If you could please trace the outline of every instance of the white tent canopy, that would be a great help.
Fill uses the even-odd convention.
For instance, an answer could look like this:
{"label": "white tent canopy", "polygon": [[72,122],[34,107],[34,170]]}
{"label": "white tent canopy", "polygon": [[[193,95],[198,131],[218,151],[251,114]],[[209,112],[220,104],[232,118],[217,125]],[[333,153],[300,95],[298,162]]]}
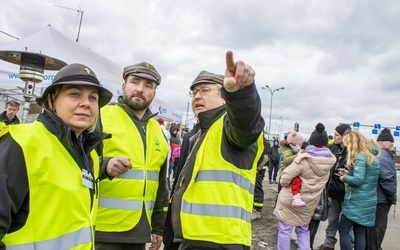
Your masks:
{"label": "white tent canopy", "polygon": [[[120,89],[123,81],[122,76],[122,69],[116,64],[104,57],[77,43],[65,36],[49,25],[33,34],[11,43],[5,44],[0,46],[0,51],[24,51],[43,54],[63,61],[67,63],[81,63],[86,65],[93,69],[103,86],[113,92],[114,103],[121,94]],[[0,60],[0,98],[4,98],[8,94],[15,94],[19,89],[23,90],[25,83],[19,77],[19,65],[13,64]],[[158,112],[160,116],[169,121],[181,121],[182,117],[182,112],[162,101],[156,97],[150,107],[153,113]],[[57,71],[50,71],[44,70],[43,81],[37,84],[35,93],[38,97],[45,86],[50,85]]]}

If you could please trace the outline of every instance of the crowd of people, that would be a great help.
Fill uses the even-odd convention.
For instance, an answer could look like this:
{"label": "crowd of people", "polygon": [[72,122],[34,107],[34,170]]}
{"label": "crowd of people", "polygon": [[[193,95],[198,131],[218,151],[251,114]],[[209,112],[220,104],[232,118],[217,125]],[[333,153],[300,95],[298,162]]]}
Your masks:
{"label": "crowd of people", "polygon": [[[346,124],[341,124],[336,127],[334,133],[334,143],[329,143],[329,138],[323,124],[318,123],[305,144],[300,133],[291,131],[285,135],[285,139],[280,142],[279,153],[278,195],[273,213],[278,218],[278,228],[277,249],[290,249],[290,243],[293,227],[297,236],[298,249],[310,249],[327,250],[334,249],[337,242],[341,249],[381,249],[387,227],[389,210],[397,201],[397,177],[392,148],[394,139],[389,128],[384,128],[377,137],[376,141],[368,139],[358,131],[352,131],[350,126]],[[313,246],[320,222],[328,220],[325,239],[323,244],[315,248]],[[270,166],[275,153],[272,148],[270,152]],[[270,173],[269,180],[275,177]]]}
{"label": "crowd of people", "polygon": [[77,63],[67,65],[57,73],[52,83],[36,101],[44,110],[33,123],[22,124],[16,115],[20,104],[13,100],[6,102],[6,109],[0,116],[0,249],[69,249],[140,250],[144,249],[157,250],[163,245],[164,249],[250,249],[252,244],[252,221],[260,218],[264,200],[263,180],[267,171],[269,184],[277,184],[278,194],[273,212],[278,220],[277,250],[290,250],[290,237],[294,228],[299,249],[312,249],[320,221],[328,219],[325,242],[317,249],[335,249],[337,230],[341,249],[380,249],[385,234],[388,213],[392,204],[396,204],[396,172],[391,150],[394,140],[389,129],[383,129],[375,142],[344,124],[336,127],[332,141],[322,123],[318,123],[306,143],[299,131],[290,131],[282,142],[276,139],[270,144],[263,131],[265,123],[261,113],[261,100],[255,84],[255,71],[251,66],[239,60],[235,62],[232,51],[227,51],[224,75],[202,70],[188,87],[193,111],[199,122],[180,139],[178,125],[168,124],[149,109],[161,82],[161,77],[155,66],[145,61],[124,67],[122,78],[121,93],[117,103],[109,103],[113,94],[101,85],[95,73],[88,66]]}

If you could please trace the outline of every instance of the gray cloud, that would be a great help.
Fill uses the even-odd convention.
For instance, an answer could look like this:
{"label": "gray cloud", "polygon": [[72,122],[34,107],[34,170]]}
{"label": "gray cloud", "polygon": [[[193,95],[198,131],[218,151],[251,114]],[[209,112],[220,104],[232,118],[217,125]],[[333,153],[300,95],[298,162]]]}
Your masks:
{"label": "gray cloud", "polygon": [[[114,1],[74,0],[32,0],[29,5],[20,1],[4,0],[0,12],[0,30],[19,37],[27,36],[49,24],[72,39],[76,39],[79,21],[78,12],[53,6],[57,5],[84,11],[79,43],[119,64],[121,68],[140,61],[147,61],[155,65],[162,75],[162,82],[156,96],[185,112],[189,101],[188,88],[191,82],[202,69],[223,74],[226,50],[233,50],[235,59],[244,60],[257,71],[256,81],[263,103],[262,113],[268,124],[270,93],[260,88],[267,84],[274,88],[285,86],[285,90],[274,93],[271,132],[280,131],[280,117],[284,117],[282,131],[292,129],[295,122],[300,122],[301,133],[310,134],[318,122],[324,123],[329,134],[340,122],[349,123],[356,121],[368,125],[379,123],[391,127],[400,125],[398,98],[400,94],[400,34],[397,29],[400,22],[400,2],[393,0],[382,2],[368,0],[336,1],[280,1],[276,0],[258,1],[254,0],[244,1],[213,0],[195,1],[138,1],[118,0]],[[0,45],[15,40],[0,33]],[[374,138],[368,126],[360,130],[370,138]]]}

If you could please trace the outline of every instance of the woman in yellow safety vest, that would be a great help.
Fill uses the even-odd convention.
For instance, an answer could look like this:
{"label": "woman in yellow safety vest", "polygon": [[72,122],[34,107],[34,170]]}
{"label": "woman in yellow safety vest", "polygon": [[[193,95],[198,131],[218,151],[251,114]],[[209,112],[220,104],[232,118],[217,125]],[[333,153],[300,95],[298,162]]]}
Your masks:
{"label": "woman in yellow safety vest", "polygon": [[70,64],[61,69],[54,78],[53,82],[36,101],[44,110],[34,122],[17,126],[8,126],[1,131],[0,138],[0,249],[4,248],[17,250],[21,249],[94,249],[94,228],[97,205],[96,182],[99,172],[99,158],[95,149],[107,135],[95,130],[99,114],[99,109],[110,101],[112,93],[101,86],[94,72],[87,66],[80,64]]}

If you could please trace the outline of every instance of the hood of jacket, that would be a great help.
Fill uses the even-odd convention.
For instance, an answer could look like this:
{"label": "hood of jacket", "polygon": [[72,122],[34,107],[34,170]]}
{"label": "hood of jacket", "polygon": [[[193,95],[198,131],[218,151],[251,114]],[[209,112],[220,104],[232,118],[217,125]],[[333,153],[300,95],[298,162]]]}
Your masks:
{"label": "hood of jacket", "polygon": [[305,152],[303,153],[299,153],[297,157],[293,160],[298,164],[303,160],[307,160],[312,171],[316,176],[321,177],[327,175],[330,171],[336,160],[335,156],[332,153],[330,157],[314,157],[309,154],[309,153]]}
{"label": "hood of jacket", "polygon": [[171,136],[176,136],[177,132],[175,135],[173,132],[173,131],[178,130],[179,130],[178,126],[177,126],[174,124],[173,123],[170,127],[169,131],[171,134]]}

